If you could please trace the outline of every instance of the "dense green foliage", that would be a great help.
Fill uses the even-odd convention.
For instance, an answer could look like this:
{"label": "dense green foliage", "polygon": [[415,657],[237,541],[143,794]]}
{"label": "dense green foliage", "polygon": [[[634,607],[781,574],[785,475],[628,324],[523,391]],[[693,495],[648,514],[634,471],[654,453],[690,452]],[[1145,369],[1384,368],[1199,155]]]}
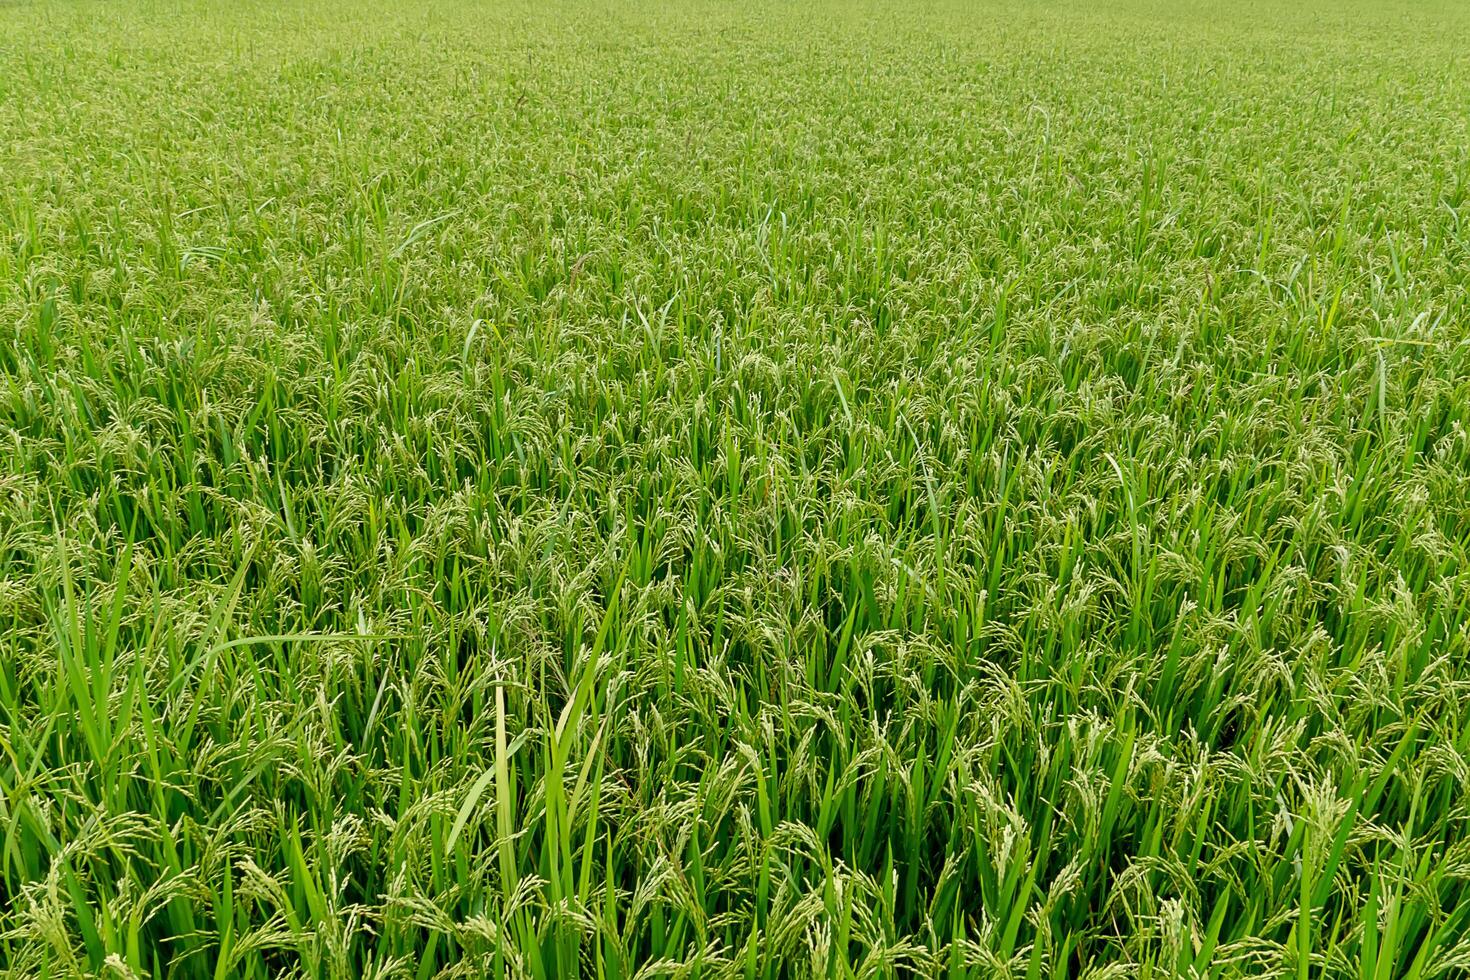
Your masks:
{"label": "dense green foliage", "polygon": [[863,4],[340,2],[6,0],[0,21],[0,963],[15,975],[703,977],[1452,977],[1470,970],[1470,14],[1448,2]]}

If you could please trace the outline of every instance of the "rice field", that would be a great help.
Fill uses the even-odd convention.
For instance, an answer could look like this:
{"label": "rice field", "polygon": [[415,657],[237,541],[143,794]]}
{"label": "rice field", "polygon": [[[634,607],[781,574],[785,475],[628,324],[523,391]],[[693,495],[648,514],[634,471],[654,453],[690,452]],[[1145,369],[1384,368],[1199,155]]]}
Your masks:
{"label": "rice field", "polygon": [[1016,978],[1455,978],[1470,975],[1470,10],[1449,0],[854,2],[571,0],[0,0],[0,970],[13,977],[208,978]]}

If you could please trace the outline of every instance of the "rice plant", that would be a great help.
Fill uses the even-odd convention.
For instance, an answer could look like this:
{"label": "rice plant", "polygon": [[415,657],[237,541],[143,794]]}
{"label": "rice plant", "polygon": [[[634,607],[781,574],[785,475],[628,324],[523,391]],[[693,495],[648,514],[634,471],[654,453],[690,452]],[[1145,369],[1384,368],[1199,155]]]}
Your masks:
{"label": "rice plant", "polygon": [[730,978],[1452,978],[1470,974],[1470,208],[1470,7],[1444,0],[902,2],[338,0],[0,0],[0,968],[15,977]]}

